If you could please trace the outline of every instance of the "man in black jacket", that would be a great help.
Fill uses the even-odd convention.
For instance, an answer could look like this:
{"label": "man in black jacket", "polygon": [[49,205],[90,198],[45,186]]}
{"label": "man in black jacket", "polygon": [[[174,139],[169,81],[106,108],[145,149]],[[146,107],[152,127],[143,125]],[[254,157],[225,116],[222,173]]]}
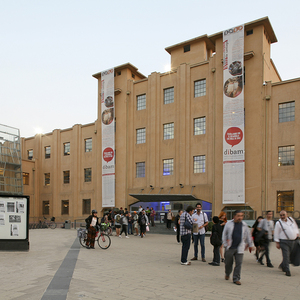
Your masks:
{"label": "man in black jacket", "polygon": [[94,246],[96,233],[97,231],[97,226],[99,226],[99,219],[97,216],[97,212],[96,210],[92,210],[92,215],[85,219],[86,225],[86,227],[88,230],[86,245],[86,248],[89,249],[95,249]]}
{"label": "man in black jacket", "polygon": [[219,223],[219,218],[216,216],[213,217],[213,221],[214,225],[212,227],[212,231],[210,239],[211,244],[214,246],[213,253],[213,261],[210,263],[209,264],[213,266],[220,266],[220,247],[222,244],[222,228],[220,224]]}

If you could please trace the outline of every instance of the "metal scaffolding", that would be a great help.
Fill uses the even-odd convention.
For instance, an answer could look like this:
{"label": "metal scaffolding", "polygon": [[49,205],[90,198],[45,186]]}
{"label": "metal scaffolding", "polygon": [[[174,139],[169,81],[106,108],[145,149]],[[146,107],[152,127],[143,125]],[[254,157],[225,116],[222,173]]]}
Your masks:
{"label": "metal scaffolding", "polygon": [[0,124],[0,194],[4,194],[23,195],[23,182],[22,169],[21,148],[20,131],[18,129]]}

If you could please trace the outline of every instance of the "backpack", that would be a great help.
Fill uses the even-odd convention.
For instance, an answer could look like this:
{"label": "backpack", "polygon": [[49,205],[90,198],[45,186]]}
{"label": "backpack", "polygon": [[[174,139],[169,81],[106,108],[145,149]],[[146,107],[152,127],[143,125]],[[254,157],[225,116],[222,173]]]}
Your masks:
{"label": "backpack", "polygon": [[116,222],[120,224],[121,224],[121,217],[122,216],[118,215],[116,217]]}
{"label": "backpack", "polygon": [[216,231],[211,235],[210,240],[210,242],[212,245],[217,247],[222,245],[222,242],[219,237],[217,232]]}

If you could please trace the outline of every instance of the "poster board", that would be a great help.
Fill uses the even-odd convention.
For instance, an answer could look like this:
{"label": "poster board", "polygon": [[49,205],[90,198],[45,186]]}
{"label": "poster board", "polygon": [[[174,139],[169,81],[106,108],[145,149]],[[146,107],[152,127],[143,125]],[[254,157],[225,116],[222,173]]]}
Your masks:
{"label": "poster board", "polygon": [[29,196],[14,196],[0,195],[0,250],[28,250],[29,248],[28,234],[29,210]]}

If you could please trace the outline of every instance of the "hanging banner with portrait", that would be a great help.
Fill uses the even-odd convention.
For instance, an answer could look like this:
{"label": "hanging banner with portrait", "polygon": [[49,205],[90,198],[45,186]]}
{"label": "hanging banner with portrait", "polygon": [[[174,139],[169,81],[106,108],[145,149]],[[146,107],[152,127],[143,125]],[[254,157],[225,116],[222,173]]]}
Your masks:
{"label": "hanging banner with portrait", "polygon": [[102,132],[102,207],[115,207],[115,117],[114,94],[114,68],[101,72],[101,110]]}
{"label": "hanging banner with portrait", "polygon": [[244,129],[244,24],[236,27],[223,31],[223,204],[241,204],[245,203],[245,168]]}

